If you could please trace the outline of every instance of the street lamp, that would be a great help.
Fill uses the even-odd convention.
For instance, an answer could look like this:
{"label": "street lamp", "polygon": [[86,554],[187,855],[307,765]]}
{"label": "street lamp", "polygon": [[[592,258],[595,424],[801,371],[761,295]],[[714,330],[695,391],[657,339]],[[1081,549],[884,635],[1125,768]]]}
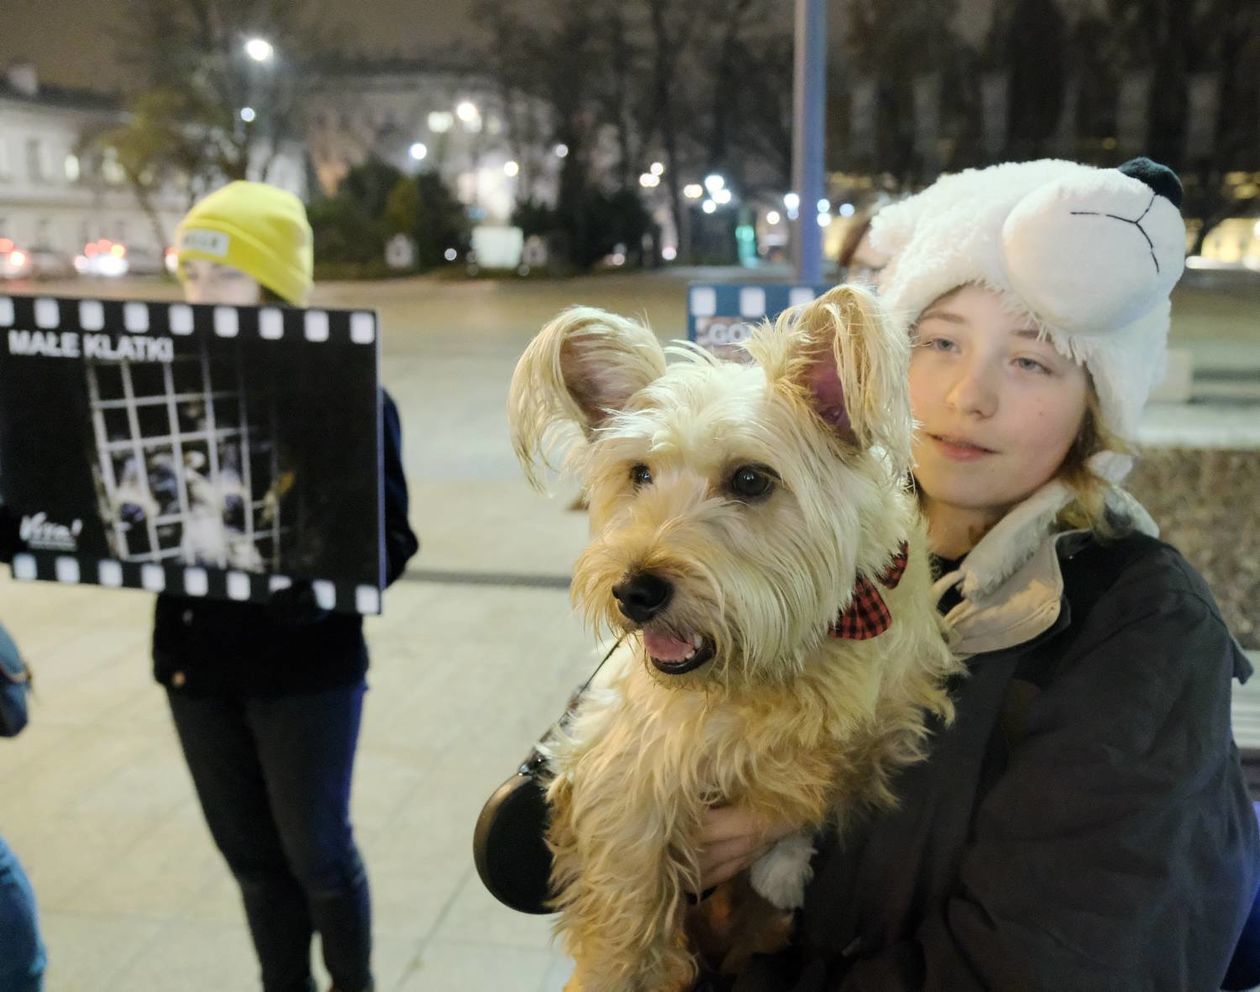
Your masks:
{"label": "street lamp", "polygon": [[479,110],[475,104],[466,100],[459,103],[454,112],[467,130],[475,132],[481,130],[481,119]]}
{"label": "street lamp", "polygon": [[268,41],[260,37],[251,37],[246,41],[244,48],[246,55],[255,62],[262,63],[270,62],[274,56],[274,46]]}

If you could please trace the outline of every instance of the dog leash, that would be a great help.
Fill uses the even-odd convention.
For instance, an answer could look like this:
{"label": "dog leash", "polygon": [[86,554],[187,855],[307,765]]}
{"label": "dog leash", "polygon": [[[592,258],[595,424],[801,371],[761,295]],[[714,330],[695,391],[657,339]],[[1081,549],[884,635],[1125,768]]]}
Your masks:
{"label": "dog leash", "polygon": [[611,647],[585,681],[571,696],[562,715],[545,731],[518,770],[519,774],[532,776],[538,772],[546,761],[546,757],[541,748],[557,731],[562,730],[575,711],[579,702],[592,683],[594,679],[629,635],[623,634]]}

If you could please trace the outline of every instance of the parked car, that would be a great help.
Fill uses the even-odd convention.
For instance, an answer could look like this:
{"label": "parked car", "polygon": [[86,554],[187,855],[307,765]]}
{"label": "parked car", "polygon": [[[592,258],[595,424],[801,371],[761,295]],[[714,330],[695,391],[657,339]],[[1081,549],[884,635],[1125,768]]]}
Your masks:
{"label": "parked car", "polygon": [[119,277],[127,274],[130,269],[126,245],[103,238],[85,245],[83,252],[74,259],[73,265],[75,270],[82,275],[106,277]]}
{"label": "parked car", "polygon": [[7,238],[0,238],[0,279],[18,279],[30,277],[32,268],[30,253],[16,246],[12,240]]}
{"label": "parked car", "polygon": [[76,273],[72,260],[69,255],[51,248],[50,247],[31,247],[27,252],[31,267],[31,276],[35,278],[63,278],[72,276]]}

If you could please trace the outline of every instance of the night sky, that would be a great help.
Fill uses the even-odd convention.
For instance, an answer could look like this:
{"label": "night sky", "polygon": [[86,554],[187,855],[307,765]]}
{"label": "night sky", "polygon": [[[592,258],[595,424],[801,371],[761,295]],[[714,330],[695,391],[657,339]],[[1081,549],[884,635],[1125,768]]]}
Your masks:
{"label": "night sky", "polygon": [[[114,91],[127,88],[134,81],[126,66],[117,64],[111,32],[126,6],[123,0],[0,0],[0,68],[19,59],[34,62],[43,81],[55,85]],[[438,51],[453,43],[476,44],[484,39],[471,17],[472,0],[357,0],[349,5],[340,0],[296,0],[344,39],[347,49],[372,56],[409,55]],[[961,0],[958,26],[964,35],[975,37],[984,31],[994,0]],[[829,0],[831,26],[840,22],[847,0]],[[794,0],[775,0],[783,5],[784,23],[790,23]],[[1077,6],[1098,0],[1063,0],[1065,6]]]}
{"label": "night sky", "polygon": [[[120,0],[0,0],[0,68],[18,59],[34,62],[44,83],[109,91],[126,88],[133,80],[126,67],[117,64],[111,32],[126,5]],[[481,38],[470,16],[471,0],[358,0],[350,5],[338,0],[296,0],[347,39],[347,47],[375,55],[408,55],[438,49],[453,42],[475,43]]]}

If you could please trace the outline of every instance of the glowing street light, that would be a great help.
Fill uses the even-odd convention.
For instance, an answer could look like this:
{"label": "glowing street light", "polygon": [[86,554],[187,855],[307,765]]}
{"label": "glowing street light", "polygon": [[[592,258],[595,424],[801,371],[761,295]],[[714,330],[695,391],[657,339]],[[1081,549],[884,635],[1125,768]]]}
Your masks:
{"label": "glowing street light", "polygon": [[251,37],[246,41],[244,48],[246,55],[255,62],[262,63],[270,62],[274,56],[274,46],[268,41],[260,37]]}
{"label": "glowing street light", "polygon": [[412,160],[417,161],[422,161],[427,157],[428,151],[427,146],[421,142],[415,142],[409,146],[409,155]]}

